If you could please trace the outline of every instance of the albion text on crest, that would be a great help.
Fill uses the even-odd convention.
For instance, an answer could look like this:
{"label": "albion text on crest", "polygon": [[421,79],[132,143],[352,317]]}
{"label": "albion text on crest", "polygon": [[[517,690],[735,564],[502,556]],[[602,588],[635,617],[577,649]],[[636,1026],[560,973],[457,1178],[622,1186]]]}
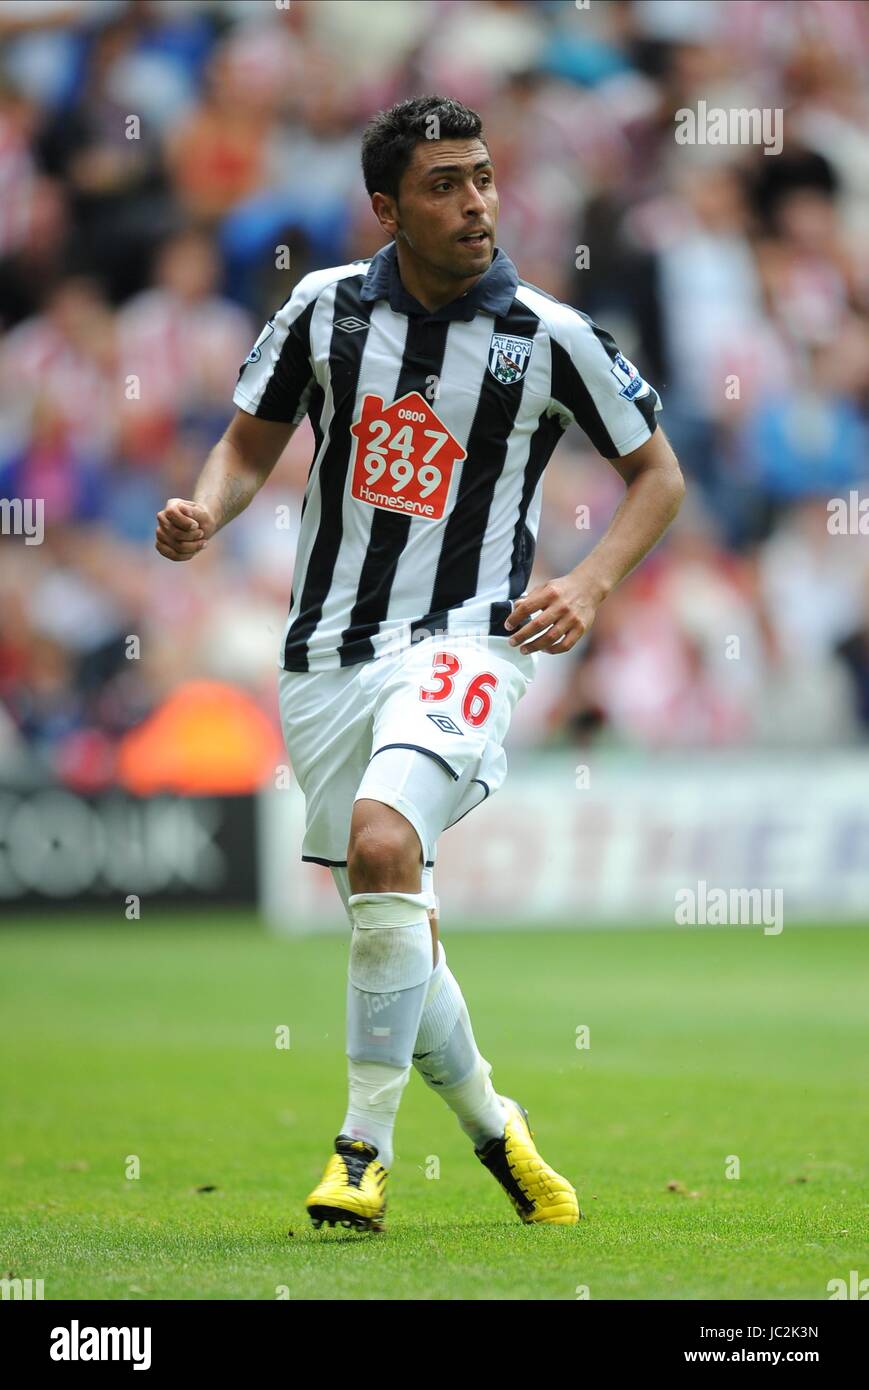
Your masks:
{"label": "albion text on crest", "polygon": [[488,356],[488,369],[497,380],[504,384],[512,384],[521,380],[527,372],[534,340],[522,337],[514,337],[508,334],[493,333]]}

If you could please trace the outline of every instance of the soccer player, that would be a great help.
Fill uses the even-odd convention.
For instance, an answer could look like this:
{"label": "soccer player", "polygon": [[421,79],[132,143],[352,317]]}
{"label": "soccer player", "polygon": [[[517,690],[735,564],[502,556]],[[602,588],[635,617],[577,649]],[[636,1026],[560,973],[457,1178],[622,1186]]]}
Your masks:
{"label": "soccer player", "polygon": [[[158,515],[156,549],[171,561],[189,560],[252,501],[306,413],[316,445],[304,496],[289,612],[280,654],[280,705],[287,750],[307,804],[303,858],[330,866],[351,923],[347,993],[348,1102],[332,1156],[306,1204],[313,1222],[380,1228],[396,1115],[412,1066],[445,1102],[525,1223],[574,1224],[580,1215],[575,1188],[539,1156],[523,1105],[496,1091],[475,1039],[466,1003],[439,940],[433,869],[439,835],[498,789],[507,773],[503,744],[513,709],[532,679],[540,653],[565,657],[590,628],[599,604],[657,541],[678,511],[684,488],[679,466],[656,420],[659,397],[601,328],[580,312],[520,279],[510,258],[495,243],[499,195],[479,116],[454,99],[430,96],[403,101],[370,120],[362,139],[362,168],[373,211],[390,242],[370,259],[307,273],[263,329],[239,373],[235,416],[206,461],[191,500],[172,498]],[[625,495],[604,537],[571,572],[528,590],[546,465],[569,423],[576,422],[626,483]]]}

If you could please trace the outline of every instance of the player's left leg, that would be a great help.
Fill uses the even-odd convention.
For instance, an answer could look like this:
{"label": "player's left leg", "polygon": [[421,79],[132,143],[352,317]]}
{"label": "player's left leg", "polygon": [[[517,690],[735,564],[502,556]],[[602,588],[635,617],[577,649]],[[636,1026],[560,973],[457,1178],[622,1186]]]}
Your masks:
{"label": "player's left leg", "polygon": [[492,1067],[478,1049],[463,992],[447,964],[442,942],[438,964],[430,983],[414,1051],[414,1067],[426,1083],[454,1112],[464,1133],[471,1137],[476,1155],[500,1183],[524,1223],[574,1224],[580,1217],[574,1186],[546,1163],[534,1145],[526,1110],[512,1098],[497,1094],[490,1078]]}

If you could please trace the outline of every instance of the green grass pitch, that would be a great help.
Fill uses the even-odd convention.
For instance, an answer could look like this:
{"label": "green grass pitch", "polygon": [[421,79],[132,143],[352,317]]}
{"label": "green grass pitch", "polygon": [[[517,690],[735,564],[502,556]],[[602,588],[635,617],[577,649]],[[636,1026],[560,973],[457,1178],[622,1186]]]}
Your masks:
{"label": "green grass pitch", "polygon": [[[829,1279],[869,1275],[866,1156],[869,929],[787,927],[777,938],[749,928],[449,933],[443,937],[497,1087],[526,1104],[542,1153],[577,1184],[585,1219],[575,1228],[524,1228],[443,1104],[412,1074],[400,1112],[385,1234],[311,1230],[302,1204],[327,1158],[344,1109],[343,1019],[347,940],[340,936],[299,941],[271,938],[250,920],[227,914],[148,917],[137,923],[78,919],[6,923],[0,930],[0,982],[4,1048],[0,1153],[0,1273],[44,1280],[45,1299],[274,1299],[283,1287],[291,1299],[576,1299],[585,1287],[591,1299],[826,1299]],[[279,1026],[290,1028],[289,1050],[274,1046]],[[576,1048],[578,1026],[590,1028],[590,1048]],[[125,1176],[132,1155],[142,1166],[138,1180]],[[739,1159],[739,1178],[725,1176],[731,1155]]]}

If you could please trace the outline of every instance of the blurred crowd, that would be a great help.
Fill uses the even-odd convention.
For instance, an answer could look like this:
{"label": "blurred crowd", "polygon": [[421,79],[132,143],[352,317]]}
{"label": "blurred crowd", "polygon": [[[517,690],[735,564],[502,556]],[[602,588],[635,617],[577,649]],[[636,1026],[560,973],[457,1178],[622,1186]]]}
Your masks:
{"label": "blurred crowd", "polygon": [[[110,785],[127,740],[187,681],[225,682],[276,723],[276,652],[289,601],[295,529],[314,436],[304,423],[255,504],[190,565],[170,565],[153,550],[154,515],[170,495],[189,496],[202,461],[229,419],[236,373],[264,321],[306,271],[371,255],[384,243],[360,177],[359,133],[372,112],[409,95],[442,91],[481,111],[502,203],[497,240],[529,282],[593,315],[662,393],[665,426],[690,483],[679,522],[653,555],[603,606],[591,635],[569,657],[541,657],[537,682],[517,709],[512,743],[614,742],[620,745],[834,744],[858,741],[869,731],[869,520],[867,442],[869,383],[869,7],[856,0],[595,0],[587,9],[564,0],[4,0],[0,25],[0,498],[44,498],[43,543],[0,537],[0,766],[27,757],[73,785]],[[549,467],[533,582],[566,573],[603,532],[623,486],[578,431],[568,433]],[[781,153],[755,145],[677,144],[676,113],[703,101],[712,109],[774,108],[783,114]],[[831,527],[829,503],[850,500],[850,530]]]}

